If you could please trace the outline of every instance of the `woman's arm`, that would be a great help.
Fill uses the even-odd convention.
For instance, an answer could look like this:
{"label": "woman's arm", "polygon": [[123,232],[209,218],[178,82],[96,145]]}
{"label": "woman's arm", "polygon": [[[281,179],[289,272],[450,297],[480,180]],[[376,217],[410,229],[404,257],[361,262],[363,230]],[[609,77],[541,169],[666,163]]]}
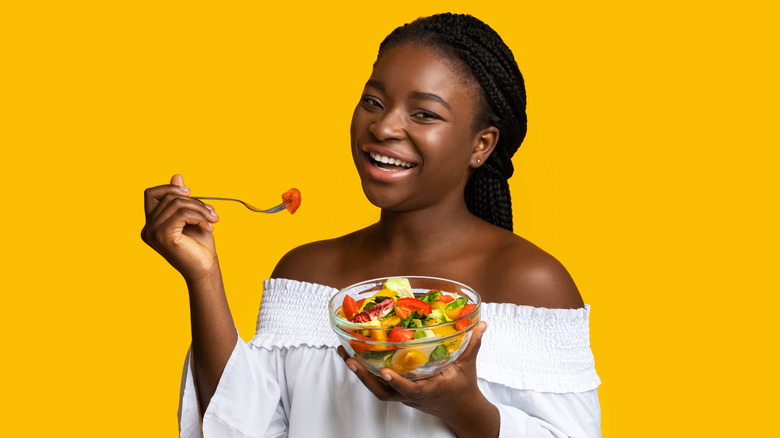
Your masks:
{"label": "woman's arm", "polygon": [[215,247],[212,224],[218,221],[218,217],[211,206],[189,197],[190,190],[183,185],[182,175],[175,175],[171,180],[171,184],[150,188],[145,191],[145,203],[146,223],[141,233],[142,239],[181,273],[187,283],[190,299],[193,365],[201,415],[205,411],[216,389],[225,366],[236,344],[237,334],[225,293]]}

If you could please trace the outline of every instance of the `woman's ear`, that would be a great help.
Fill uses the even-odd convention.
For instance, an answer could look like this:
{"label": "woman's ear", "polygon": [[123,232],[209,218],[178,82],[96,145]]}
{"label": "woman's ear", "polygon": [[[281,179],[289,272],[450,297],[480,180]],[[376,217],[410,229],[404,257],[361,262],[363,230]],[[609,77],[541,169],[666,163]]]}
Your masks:
{"label": "woman's ear", "polygon": [[495,148],[499,138],[499,130],[495,126],[491,126],[480,131],[475,135],[474,146],[471,157],[470,163],[470,167],[475,168],[481,167],[484,164]]}

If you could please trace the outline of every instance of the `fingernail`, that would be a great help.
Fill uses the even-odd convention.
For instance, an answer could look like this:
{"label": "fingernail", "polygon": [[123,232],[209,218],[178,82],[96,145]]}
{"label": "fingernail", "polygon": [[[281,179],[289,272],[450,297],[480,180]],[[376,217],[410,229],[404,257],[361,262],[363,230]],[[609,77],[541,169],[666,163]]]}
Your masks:
{"label": "fingernail", "polygon": [[209,204],[205,204],[205,207],[213,212],[214,211],[214,207],[213,206]]}
{"label": "fingernail", "polygon": [[350,364],[349,366],[348,364],[348,367],[351,371],[356,373],[357,372],[357,368],[354,364]]}
{"label": "fingernail", "polygon": [[211,211],[211,214],[213,217],[218,219],[218,216],[215,211]]}
{"label": "fingernail", "polygon": [[386,381],[390,381],[392,378],[390,374],[382,374],[382,378]]}
{"label": "fingernail", "polygon": [[183,193],[189,193],[190,191],[190,189],[188,187],[184,186],[179,186],[178,189]]}

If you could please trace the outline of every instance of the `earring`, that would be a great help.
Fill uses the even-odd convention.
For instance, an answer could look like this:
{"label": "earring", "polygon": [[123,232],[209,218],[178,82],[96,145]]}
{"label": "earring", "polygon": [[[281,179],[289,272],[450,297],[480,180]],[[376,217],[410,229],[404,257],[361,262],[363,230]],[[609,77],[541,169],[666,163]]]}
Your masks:
{"label": "earring", "polygon": [[479,160],[478,158],[477,163],[480,164],[481,162],[480,158]]}

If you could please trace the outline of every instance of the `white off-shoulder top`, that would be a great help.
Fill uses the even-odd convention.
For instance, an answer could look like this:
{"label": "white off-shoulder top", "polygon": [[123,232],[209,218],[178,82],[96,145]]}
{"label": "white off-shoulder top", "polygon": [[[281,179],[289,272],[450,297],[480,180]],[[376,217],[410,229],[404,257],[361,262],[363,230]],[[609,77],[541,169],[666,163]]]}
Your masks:
{"label": "white off-shoulder top", "polygon": [[[379,401],[346,366],[336,352],[339,342],[329,325],[327,307],[329,299],[337,290],[327,286],[285,279],[265,280],[256,333],[251,342],[245,343],[239,338],[203,418],[199,415],[189,353],[184,367],[179,412],[180,433],[182,437],[393,438],[442,438],[455,436],[438,418],[399,403]],[[589,340],[589,306],[579,309],[546,309],[502,303],[483,303],[481,317],[488,324],[477,359],[478,384],[481,390],[500,411],[500,437],[600,437],[600,409],[597,392],[600,380],[596,372]]]}

